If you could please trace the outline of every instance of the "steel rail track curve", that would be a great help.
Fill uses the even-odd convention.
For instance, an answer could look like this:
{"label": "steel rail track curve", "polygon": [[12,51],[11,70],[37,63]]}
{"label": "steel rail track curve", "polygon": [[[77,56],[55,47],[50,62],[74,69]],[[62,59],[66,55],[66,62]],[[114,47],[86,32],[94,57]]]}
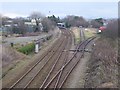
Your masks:
{"label": "steel rail track curve", "polygon": [[[57,64],[59,60],[63,53],[61,52],[59,56],[55,62],[48,75],[45,79],[41,86],[40,87],[40,88],[44,88],[45,83],[49,80],[48,79],[52,73],[55,68],[55,67]],[[67,44],[63,49],[64,51],[66,47],[68,51],[69,47],[70,46],[72,41],[70,40],[72,40],[70,32],[68,30],[68,35],[66,35],[67,37],[66,42],[67,40],[66,44]],[[65,56],[64,61],[66,59],[68,55],[67,56],[68,53],[69,52],[65,53]]]}
{"label": "steel rail track curve", "polygon": [[[66,66],[68,65],[75,56],[77,53],[76,51],[75,53],[71,59],[64,65],[63,66],[56,74],[51,80],[49,83],[48,81],[48,83],[45,87],[44,89],[47,89],[48,87],[57,76],[59,76],[58,81],[60,80],[61,76],[58,75],[61,75]],[[78,63],[80,60],[80,58],[73,66],[69,72],[66,76],[62,83],[61,83],[60,87],[57,88],[61,88],[67,78],[71,72]],[[82,42],[78,47],[79,50],[81,46],[86,42],[86,46],[87,46],[89,42],[93,40],[95,37],[91,37],[93,38],[90,38]],[[79,56],[82,57],[83,53],[82,55]],[[84,50],[83,51],[84,53]]]}
{"label": "steel rail track curve", "polygon": [[[51,48],[48,53],[47,53],[36,63],[34,63],[36,64],[32,66],[21,78],[17,80],[18,81],[14,83],[9,89],[10,90],[15,87],[15,85],[21,81],[29,72],[33,70],[34,67],[40,63],[40,61],[44,59],[47,55],[53,48]],[[58,42],[60,42],[59,40]],[[62,40],[62,39],[61,38],[61,40]],[[54,46],[53,45],[53,47],[54,47]],[[58,47],[59,47],[59,46],[58,45]]]}

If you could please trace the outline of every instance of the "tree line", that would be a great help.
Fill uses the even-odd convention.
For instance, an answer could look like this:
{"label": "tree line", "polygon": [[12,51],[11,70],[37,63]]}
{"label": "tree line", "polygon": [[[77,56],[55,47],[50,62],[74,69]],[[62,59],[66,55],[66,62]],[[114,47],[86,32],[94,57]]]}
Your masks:
{"label": "tree line", "polygon": [[[14,24],[18,24],[18,26],[17,27],[13,26],[12,33],[16,33],[25,34],[27,32],[26,29],[27,28],[29,28],[23,23],[26,21],[30,21],[32,19],[34,19],[36,23],[36,26],[32,27],[34,28],[34,32],[39,32],[40,30],[39,23],[41,23],[43,27],[43,31],[45,32],[49,32],[49,31],[54,29],[57,25],[57,23],[64,22],[66,26],[66,28],[75,27],[80,27],[78,26],[86,27],[93,26],[91,27],[98,28],[103,25],[103,19],[101,18],[89,20],[86,20],[84,17],[80,16],[69,15],[64,18],[60,19],[61,18],[54,16],[56,15],[48,16],[47,17],[42,14],[43,13],[38,12],[34,12],[30,14],[28,18],[31,19],[29,20],[27,20],[23,18],[15,18],[13,21]],[[3,17],[2,20],[2,25],[5,25],[5,21],[7,20],[11,20],[11,19],[7,17]]]}
{"label": "tree line", "polygon": [[111,20],[107,25],[106,28],[107,29],[103,31],[102,36],[113,39],[119,38],[120,33],[119,30],[120,19],[115,19]]}

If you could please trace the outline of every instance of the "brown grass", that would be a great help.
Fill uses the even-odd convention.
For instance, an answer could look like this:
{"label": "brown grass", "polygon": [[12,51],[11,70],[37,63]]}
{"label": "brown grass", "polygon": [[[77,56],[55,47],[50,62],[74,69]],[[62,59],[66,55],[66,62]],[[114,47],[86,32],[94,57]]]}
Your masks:
{"label": "brown grass", "polygon": [[[101,88],[104,87],[109,88],[114,87],[112,88],[117,87],[118,87],[118,64],[117,59],[118,55],[117,48],[110,44],[111,41],[104,39],[101,40],[100,38],[96,43],[96,46],[94,47],[92,55],[90,61],[88,65],[87,75],[86,76],[86,80],[85,87],[94,87],[92,88],[97,87]],[[114,40],[114,44],[116,44],[115,42]]]}
{"label": "brown grass", "polygon": [[2,65],[3,67],[9,64],[10,63],[12,63],[12,61],[16,60],[16,61],[23,58],[24,57],[26,56],[18,52],[12,48],[10,47],[2,46]]}

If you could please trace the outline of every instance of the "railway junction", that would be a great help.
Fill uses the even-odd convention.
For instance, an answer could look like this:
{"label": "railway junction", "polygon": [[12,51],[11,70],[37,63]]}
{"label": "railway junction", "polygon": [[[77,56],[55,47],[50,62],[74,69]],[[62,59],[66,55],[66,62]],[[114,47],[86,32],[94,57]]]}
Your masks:
{"label": "railway junction", "polygon": [[[71,77],[76,69],[81,62],[81,61],[84,57],[86,53],[90,52],[87,48],[92,46],[92,44],[94,41],[96,37],[92,37],[86,38],[84,31],[85,30],[80,29],[80,41],[79,43],[74,45],[75,39],[73,38],[75,38],[72,31],[68,29],[61,29],[61,34],[59,38],[54,42],[52,46],[47,49],[43,54],[39,56],[38,60],[35,61],[37,62],[32,63],[29,69],[27,69],[25,73],[16,78],[8,84],[9,85],[4,87],[6,87],[10,90],[12,90],[18,88],[23,88],[24,90],[30,88],[37,88],[45,90],[45,89],[50,88],[69,88],[71,84],[69,83],[73,80],[74,81],[76,77],[74,78],[73,76],[71,79]],[[80,75],[79,73],[78,75]],[[76,82],[72,82],[74,83]],[[78,77],[79,79],[79,76]]]}

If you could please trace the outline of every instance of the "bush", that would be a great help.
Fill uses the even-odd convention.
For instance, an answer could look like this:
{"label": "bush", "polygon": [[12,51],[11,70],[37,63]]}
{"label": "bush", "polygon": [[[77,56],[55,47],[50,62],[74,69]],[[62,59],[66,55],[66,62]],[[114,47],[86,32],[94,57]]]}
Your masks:
{"label": "bush", "polygon": [[118,36],[118,20],[114,20],[109,23],[108,24],[106,30],[105,29],[102,35],[105,37],[111,38],[112,39],[116,39]]}
{"label": "bush", "polygon": [[72,27],[76,27],[77,25],[77,27],[81,26],[84,27],[88,27],[89,24],[88,21],[87,21],[82,17],[71,15],[70,15],[66,17],[61,21],[65,22],[66,27],[68,28]]}
{"label": "bush", "polygon": [[[93,49],[92,54],[90,59],[90,63],[89,61],[87,65],[88,68],[85,81],[84,87],[87,88],[117,88],[118,82],[118,74],[119,76],[118,67],[119,64],[117,60],[118,57],[117,52],[118,52],[117,49],[113,48],[113,47],[108,39],[98,39],[96,42],[96,44],[94,48]],[[109,85],[103,85],[106,83],[113,83]]]}
{"label": "bush", "polygon": [[35,47],[35,44],[33,43],[31,43],[18,49],[18,51],[23,53],[27,55],[34,51]]}
{"label": "bush", "polygon": [[101,23],[94,20],[93,20],[89,23],[91,24],[93,28],[100,28],[98,27],[103,26]]}
{"label": "bush", "polygon": [[49,31],[54,29],[55,27],[55,22],[51,21],[49,18],[45,18],[42,20],[43,30],[45,32],[49,32]]}

